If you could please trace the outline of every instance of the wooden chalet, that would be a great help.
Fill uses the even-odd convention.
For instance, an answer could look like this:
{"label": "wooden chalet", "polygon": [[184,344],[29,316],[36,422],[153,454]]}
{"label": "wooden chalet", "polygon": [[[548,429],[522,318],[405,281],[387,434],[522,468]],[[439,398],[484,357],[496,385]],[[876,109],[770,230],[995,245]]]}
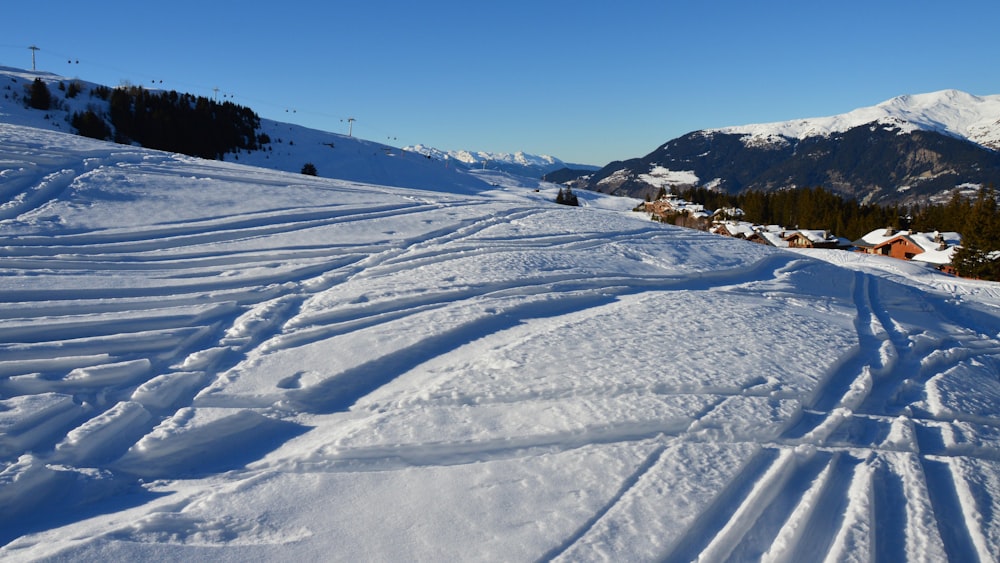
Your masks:
{"label": "wooden chalet", "polygon": [[790,248],[828,248],[835,249],[842,246],[839,238],[832,235],[827,231],[803,230],[796,230],[786,235],[784,238]]}
{"label": "wooden chalet", "polygon": [[939,232],[923,233],[907,231],[897,231],[891,229],[876,229],[853,243],[857,251],[869,254],[886,256],[904,260],[910,260],[928,263],[940,270],[950,273],[954,272],[951,261],[957,246],[961,244],[961,238],[958,233],[950,232],[943,233]]}

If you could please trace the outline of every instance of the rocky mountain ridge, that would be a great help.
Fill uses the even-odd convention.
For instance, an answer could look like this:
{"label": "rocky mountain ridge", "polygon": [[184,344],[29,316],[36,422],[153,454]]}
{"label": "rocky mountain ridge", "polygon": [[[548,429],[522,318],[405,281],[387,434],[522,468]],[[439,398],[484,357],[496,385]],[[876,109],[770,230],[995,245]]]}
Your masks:
{"label": "rocky mountain ridge", "polygon": [[1000,96],[975,96],[954,90],[896,98],[869,108],[861,108],[839,116],[695,131],[671,140],[644,157],[611,163],[577,185],[604,193],[643,197],[673,186],[704,185],[730,194],[750,190],[770,191],[806,187],[825,187],[844,196],[872,203],[922,202],[947,198],[955,189],[977,189],[982,185],[996,184],[1000,177]]}

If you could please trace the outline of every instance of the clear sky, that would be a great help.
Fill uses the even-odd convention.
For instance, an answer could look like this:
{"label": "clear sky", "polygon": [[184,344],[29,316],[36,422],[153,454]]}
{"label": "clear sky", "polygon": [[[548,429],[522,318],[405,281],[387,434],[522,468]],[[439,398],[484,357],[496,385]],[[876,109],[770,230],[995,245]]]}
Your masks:
{"label": "clear sky", "polygon": [[361,0],[259,2],[211,1],[127,2],[117,1],[41,4],[24,1],[6,2],[0,18],[0,65],[31,68],[31,45],[36,45],[37,69],[114,86],[124,81],[228,99],[256,110],[262,116],[344,134],[352,116],[355,136],[399,146],[420,143],[442,149],[548,154],[567,161],[600,165],[616,160],[643,156],[668,140],[698,129],[831,115],[875,104],[895,96],[953,88],[979,95],[1000,93],[1000,3],[996,0],[863,0],[818,1],[796,0],[508,0],[504,2]]}

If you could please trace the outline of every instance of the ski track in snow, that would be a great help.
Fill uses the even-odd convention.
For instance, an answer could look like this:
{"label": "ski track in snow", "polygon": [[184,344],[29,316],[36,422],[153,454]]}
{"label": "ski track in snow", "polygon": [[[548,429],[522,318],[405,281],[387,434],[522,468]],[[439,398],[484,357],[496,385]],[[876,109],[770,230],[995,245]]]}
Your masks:
{"label": "ski track in snow", "polygon": [[[196,218],[85,230],[44,225],[58,200],[102,173],[176,177],[175,157],[124,148],[80,158],[76,151],[36,153],[14,141],[0,147],[0,158],[11,171],[2,187],[9,200],[0,211],[0,383],[0,498],[4,507],[1,557],[55,555],[74,546],[48,533],[114,511],[150,506],[137,520],[107,525],[103,538],[185,544],[182,531],[198,528],[203,537],[244,537],[244,544],[278,545],[299,537],[227,520],[205,521],[197,510],[227,488],[249,487],[279,472],[352,475],[527,460],[621,447],[635,453],[615,482],[592,494],[589,513],[541,532],[526,558],[569,561],[614,559],[663,560],[988,560],[997,558],[997,499],[986,493],[1000,471],[1000,420],[952,379],[966,371],[995,383],[1000,362],[1000,316],[985,309],[964,312],[943,298],[920,294],[885,277],[839,269],[789,253],[768,253],[712,269],[684,271],[685,257],[701,235],[637,222],[615,222],[619,230],[599,234],[543,228],[560,211],[481,198],[457,198],[337,185],[348,202],[296,207],[287,204],[234,214],[205,212]],[[472,356],[514,361],[540,335],[574,333],[599,340],[601,325],[612,331],[616,313],[672,304],[677,299],[741,306],[745,315],[789,323],[768,308],[775,302],[811,318],[844,319],[839,357],[789,360],[802,374],[742,373],[730,353],[745,342],[703,340],[717,359],[690,367],[681,355],[631,379],[558,377],[519,386],[497,379],[463,388],[465,373],[502,368],[461,364]],[[314,347],[333,340],[354,351],[329,360],[328,373],[275,373],[271,383],[260,383],[281,357],[316,354]],[[202,479],[229,472],[208,491],[159,496],[144,492],[141,480]],[[341,416],[340,433],[304,454],[281,450],[315,422]],[[233,168],[192,163],[185,170],[217,182],[256,182],[278,186],[288,177],[246,178]],[[832,277],[842,298],[810,294],[798,280]],[[592,270],[558,260],[561,252],[593,255]],[[537,260],[539,264],[503,271],[506,260]],[[636,271],[616,271],[618,258],[638,265]],[[680,253],[670,259],[650,249],[658,245]],[[756,369],[782,364],[752,357]],[[591,421],[579,418],[587,408],[602,414]],[[698,471],[715,477],[699,483]]]}

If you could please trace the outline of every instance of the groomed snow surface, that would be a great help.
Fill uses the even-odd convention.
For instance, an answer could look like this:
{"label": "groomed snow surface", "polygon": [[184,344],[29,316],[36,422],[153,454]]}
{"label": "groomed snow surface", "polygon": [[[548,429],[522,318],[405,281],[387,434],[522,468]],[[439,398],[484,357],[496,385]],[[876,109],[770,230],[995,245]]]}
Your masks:
{"label": "groomed snow surface", "polygon": [[0,557],[11,560],[637,561],[746,560],[787,561],[983,561],[1000,559],[1000,300],[995,285],[944,277],[916,264],[838,252],[797,253],[655,223],[626,211],[636,203],[580,193],[585,209],[553,205],[556,186],[524,187],[499,174],[493,191],[462,195],[330,180],[113,145],[20,126],[0,125]]}

